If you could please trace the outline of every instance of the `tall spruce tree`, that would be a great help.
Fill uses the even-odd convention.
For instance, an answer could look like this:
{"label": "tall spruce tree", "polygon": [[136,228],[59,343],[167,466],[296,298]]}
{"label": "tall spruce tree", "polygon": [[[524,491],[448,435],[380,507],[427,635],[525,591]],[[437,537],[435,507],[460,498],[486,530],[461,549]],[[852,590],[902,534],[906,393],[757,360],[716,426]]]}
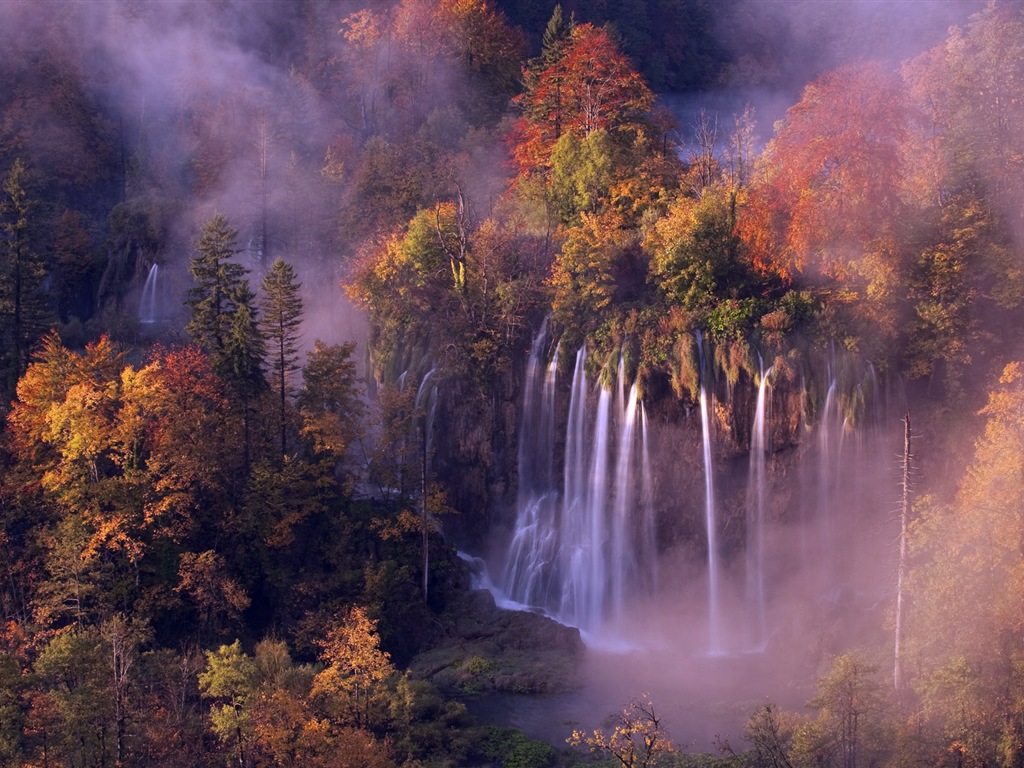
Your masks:
{"label": "tall spruce tree", "polygon": [[230,299],[233,307],[229,332],[224,351],[224,376],[230,386],[238,396],[243,418],[244,436],[243,451],[244,464],[247,475],[251,461],[251,430],[254,400],[267,389],[267,384],[262,365],[266,352],[266,343],[258,323],[255,302],[256,296],[245,280],[232,288]]}
{"label": "tall spruce tree", "polygon": [[15,383],[26,370],[33,345],[44,335],[53,319],[53,312],[43,290],[46,273],[45,259],[40,249],[33,217],[33,203],[29,193],[29,173],[23,162],[19,158],[14,163],[3,184],[0,200],[0,310],[2,349],[3,384],[8,392],[13,392]]}
{"label": "tall spruce tree", "polygon": [[300,293],[301,285],[298,281],[294,268],[282,259],[277,258],[260,285],[263,293],[260,303],[262,330],[269,348],[269,364],[272,374],[274,387],[279,398],[280,420],[280,443],[282,457],[287,453],[286,410],[287,400],[293,389],[291,382],[294,373],[299,370],[298,351],[303,305]]}
{"label": "tall spruce tree", "polygon": [[196,285],[190,289],[186,303],[192,313],[186,329],[198,344],[210,354],[216,371],[230,379],[230,363],[227,352],[240,287],[247,282],[248,269],[232,260],[239,251],[237,244],[238,232],[223,214],[217,213],[204,224],[190,268]]}
{"label": "tall spruce tree", "polygon": [[239,398],[245,432],[244,447],[244,462],[247,471],[250,463],[251,443],[251,408],[253,399],[266,389],[266,381],[262,369],[262,362],[266,352],[266,344],[257,321],[256,298],[248,283],[248,269],[231,260],[239,251],[236,245],[238,232],[223,215],[217,213],[204,225],[190,269],[196,284],[189,292],[186,303],[192,313],[186,329],[200,345],[209,353],[214,369],[228,384]]}

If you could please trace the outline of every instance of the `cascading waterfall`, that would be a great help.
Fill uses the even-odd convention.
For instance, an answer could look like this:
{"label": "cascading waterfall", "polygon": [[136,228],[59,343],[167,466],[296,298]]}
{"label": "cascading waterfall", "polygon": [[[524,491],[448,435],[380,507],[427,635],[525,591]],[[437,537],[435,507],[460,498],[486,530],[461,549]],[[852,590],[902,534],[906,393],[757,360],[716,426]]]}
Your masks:
{"label": "cascading waterfall", "polygon": [[655,509],[654,504],[654,486],[648,438],[649,431],[646,409],[641,401],[640,405],[641,425],[641,482],[642,492],[641,549],[638,562],[650,564],[645,568],[641,567],[640,579],[641,587],[652,594],[658,590],[658,570],[655,564],[657,551]]}
{"label": "cascading waterfall", "polygon": [[706,383],[702,377],[699,394],[701,415],[703,456],[705,483],[705,517],[707,552],[708,590],[709,653],[713,655],[722,654],[721,629],[720,580],[717,540],[717,528],[709,414],[709,396]]}
{"label": "cascading waterfall", "polygon": [[710,427],[710,407],[709,378],[704,353],[702,336],[698,331],[697,344],[699,354],[700,384],[699,401],[701,416],[703,459],[705,486],[705,519],[707,555],[709,651],[712,656],[723,653],[721,633],[721,618],[720,567],[717,540],[717,523]]}
{"label": "cascading waterfall", "polygon": [[553,485],[554,393],[557,351],[545,373],[543,359],[547,337],[546,320],[532,347],[526,373],[518,455],[518,510],[504,582],[507,594],[518,602],[528,605],[546,606],[549,601],[548,589],[553,573],[557,551],[557,491]]}
{"label": "cascading waterfall", "polygon": [[138,316],[140,322],[146,324],[152,324],[157,322],[158,316],[157,290],[159,267],[155,262],[151,267],[147,276],[140,298]]}
{"label": "cascading waterfall", "polygon": [[753,623],[752,636],[753,649],[763,649],[767,639],[767,628],[765,599],[764,542],[765,518],[767,510],[767,484],[766,461],[768,445],[766,435],[768,400],[767,395],[769,378],[772,372],[770,368],[761,372],[750,444],[750,465],[747,492],[746,523],[746,591],[749,614]]}
{"label": "cascading waterfall", "polygon": [[592,438],[592,454],[583,499],[569,499],[569,506],[578,516],[566,530],[571,534],[562,543],[571,553],[572,566],[566,574],[565,597],[572,599],[563,601],[559,614],[571,624],[584,629],[596,629],[601,623],[606,594],[608,573],[605,548],[609,529],[606,513],[608,498],[608,476],[611,391],[601,386],[598,395],[597,413]]}
{"label": "cascading waterfall", "polygon": [[[625,604],[625,589],[636,569],[635,554],[633,543],[631,514],[635,507],[634,490],[631,486],[631,477],[635,463],[635,429],[637,410],[637,385],[633,383],[627,403],[621,412],[623,416],[623,423],[621,427],[616,464],[614,488],[615,492],[612,517],[611,557],[610,562],[613,571],[611,575],[611,615],[615,618],[621,618]],[[644,489],[641,482],[639,495],[642,502]],[[620,376],[622,367],[620,362]]]}
{"label": "cascading waterfall", "polygon": [[646,424],[635,383],[625,395],[624,364],[621,360],[615,390],[597,384],[595,393],[586,378],[586,348],[577,351],[565,431],[565,449],[562,476],[554,477],[555,418],[557,352],[545,370],[543,355],[547,344],[545,327],[533,346],[527,368],[519,448],[520,465],[516,522],[509,548],[503,583],[506,595],[511,601],[545,609],[562,622],[596,633],[607,620],[621,617],[631,596],[641,587],[646,589],[655,582],[653,506],[650,497],[650,463],[647,455]]}
{"label": "cascading waterfall", "polygon": [[[655,488],[672,477],[660,474],[651,454],[652,433],[638,385],[627,381],[625,360],[617,354],[615,373],[596,382],[587,376],[588,352],[584,346],[576,352],[571,381],[556,381],[560,351],[545,325],[532,346],[526,366],[518,449],[518,497],[514,529],[509,536],[504,566],[495,588],[509,603],[540,610],[602,642],[629,639],[622,634],[641,598],[676,589],[688,597],[688,585],[658,580],[658,551],[685,551],[670,539],[659,543],[654,498]],[[707,635],[697,639],[701,652],[712,656],[766,651],[772,631],[773,601],[794,585],[819,598],[854,600],[864,571],[858,560],[874,550],[858,549],[873,533],[862,525],[863,511],[881,507],[875,499],[884,489],[867,487],[844,463],[856,461],[859,468],[878,465],[880,431],[876,430],[878,380],[869,368],[859,384],[832,359],[823,375],[812,440],[806,445],[802,492],[793,495],[790,509],[779,505],[780,521],[800,524],[798,536],[790,537],[794,555],[806,542],[806,557],[783,557],[785,540],[771,537],[772,486],[769,480],[772,387],[780,386],[779,369],[761,365],[752,417],[746,483],[724,485],[716,467],[715,401],[711,357],[698,334],[700,423],[704,505],[693,509],[696,536],[706,536],[705,590]],[[741,547],[725,546],[721,536],[736,523],[735,512],[746,518],[746,541]],[[417,402],[423,397],[430,374],[420,385]],[[669,537],[680,529],[665,525]]]}

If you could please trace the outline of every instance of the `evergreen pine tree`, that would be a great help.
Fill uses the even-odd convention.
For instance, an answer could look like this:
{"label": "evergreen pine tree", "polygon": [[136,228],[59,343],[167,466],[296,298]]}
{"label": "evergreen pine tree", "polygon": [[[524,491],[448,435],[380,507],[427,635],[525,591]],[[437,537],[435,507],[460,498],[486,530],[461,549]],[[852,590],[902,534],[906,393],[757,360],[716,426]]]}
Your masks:
{"label": "evergreen pine tree", "polygon": [[292,266],[279,257],[273,264],[261,284],[263,295],[260,303],[261,315],[261,327],[269,348],[273,385],[279,398],[281,455],[285,455],[287,448],[286,425],[286,411],[287,399],[292,389],[290,382],[292,375],[299,369],[298,358],[298,345],[303,307],[300,291],[301,285]]}
{"label": "evergreen pine tree", "polygon": [[23,162],[18,158],[4,181],[0,201],[0,311],[2,347],[2,365],[7,392],[13,392],[15,383],[26,370],[33,345],[46,333],[53,319],[53,313],[43,290],[46,268],[44,257],[39,251],[33,217],[33,204],[28,191],[28,172]]}
{"label": "evergreen pine tree", "polygon": [[248,283],[248,269],[231,260],[238,251],[236,244],[238,233],[224,216],[218,212],[204,225],[190,269],[197,284],[189,291],[187,302],[192,314],[186,329],[209,354],[214,369],[238,396],[243,418],[244,432],[244,465],[248,471],[251,449],[251,408],[253,399],[267,388],[262,366],[267,346],[257,323],[256,298]]}
{"label": "evergreen pine tree", "polygon": [[196,285],[190,289],[186,303],[192,313],[186,329],[198,344],[210,354],[216,371],[226,378],[230,378],[231,363],[228,358],[227,347],[232,330],[235,301],[240,286],[246,283],[248,271],[245,267],[231,260],[239,250],[236,244],[238,232],[222,214],[218,213],[204,224],[190,268]]}
{"label": "evergreen pine tree", "polygon": [[256,297],[245,280],[232,287],[230,298],[232,307],[231,322],[224,352],[224,377],[238,396],[242,411],[244,432],[243,455],[246,474],[250,465],[252,410],[253,401],[267,389],[267,383],[261,366],[266,354],[266,342],[257,322]]}

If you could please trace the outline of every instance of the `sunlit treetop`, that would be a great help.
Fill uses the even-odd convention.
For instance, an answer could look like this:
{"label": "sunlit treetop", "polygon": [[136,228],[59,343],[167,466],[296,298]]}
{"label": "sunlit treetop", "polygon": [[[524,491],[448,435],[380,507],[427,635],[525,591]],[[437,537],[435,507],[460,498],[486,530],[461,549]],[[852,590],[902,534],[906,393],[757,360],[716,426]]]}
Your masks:
{"label": "sunlit treetop", "polygon": [[753,187],[751,215],[740,223],[758,269],[788,278],[811,271],[843,278],[850,255],[849,247],[863,244],[884,231],[899,211],[903,169],[901,153],[908,129],[909,113],[907,95],[899,79],[876,64],[843,67],[821,77],[806,88],[800,101],[788,110],[761,160],[760,177]]}
{"label": "sunlit treetop", "polygon": [[607,28],[581,24],[572,27],[565,41],[557,41],[546,48],[539,63],[526,69],[526,91],[513,101],[522,113],[513,130],[513,158],[520,172],[525,175],[547,172],[553,147],[565,133],[572,133],[582,139],[602,129],[628,143],[648,129],[654,96],[626,56],[622,53]]}

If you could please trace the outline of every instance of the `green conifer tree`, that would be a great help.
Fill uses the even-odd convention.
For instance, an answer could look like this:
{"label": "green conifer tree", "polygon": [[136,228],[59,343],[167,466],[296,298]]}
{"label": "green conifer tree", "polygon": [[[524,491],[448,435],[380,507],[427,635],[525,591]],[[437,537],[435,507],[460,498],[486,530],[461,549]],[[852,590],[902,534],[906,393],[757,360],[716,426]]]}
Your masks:
{"label": "green conifer tree", "polygon": [[282,259],[277,258],[260,285],[263,293],[260,303],[262,330],[268,345],[274,387],[279,398],[281,455],[285,455],[287,448],[286,409],[288,397],[292,390],[291,380],[295,372],[299,370],[298,357],[298,347],[303,307],[300,291],[301,287],[293,267]]}
{"label": "green conifer tree", "polygon": [[238,232],[222,214],[218,213],[204,224],[190,268],[196,285],[190,289],[186,303],[192,313],[186,329],[200,346],[210,354],[217,372],[223,375],[228,374],[230,365],[226,354],[235,310],[234,299],[241,285],[246,282],[248,271],[244,266],[232,260],[239,250],[236,244]]}
{"label": "green conifer tree", "polygon": [[19,158],[14,163],[3,183],[0,201],[0,337],[3,341],[0,363],[4,374],[4,383],[8,392],[13,392],[15,382],[25,372],[33,346],[48,330],[53,320],[53,312],[43,290],[47,264],[40,250],[33,214],[33,202],[29,194],[29,173],[23,162]]}
{"label": "green conifer tree", "polygon": [[214,369],[238,396],[244,424],[244,465],[247,471],[250,464],[251,444],[251,417],[252,401],[267,388],[262,366],[267,344],[257,322],[256,296],[249,286],[246,267],[231,260],[238,251],[236,243],[238,233],[224,216],[218,212],[204,225],[190,269],[197,284],[190,290],[186,303],[192,313],[186,329],[209,354]]}

